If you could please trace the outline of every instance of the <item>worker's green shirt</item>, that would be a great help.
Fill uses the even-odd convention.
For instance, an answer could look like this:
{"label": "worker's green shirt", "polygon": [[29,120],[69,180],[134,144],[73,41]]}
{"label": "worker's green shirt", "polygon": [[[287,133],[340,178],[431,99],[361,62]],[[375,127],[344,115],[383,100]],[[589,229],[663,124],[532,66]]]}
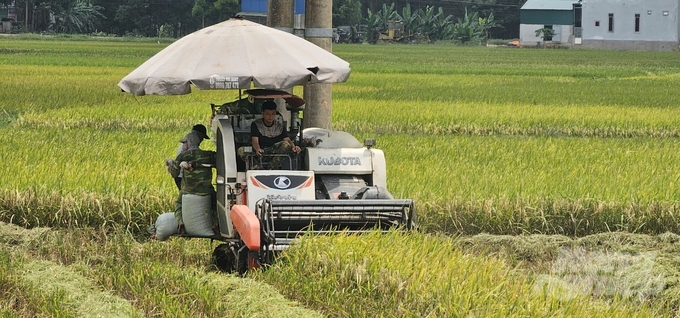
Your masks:
{"label": "worker's green shirt", "polygon": [[192,170],[184,170],[182,180],[180,193],[185,194],[208,195],[214,193],[214,188],[212,182],[212,168],[201,167],[201,164],[208,164],[214,166],[216,162],[216,152],[197,149],[190,149],[179,154],[174,161],[171,168],[171,173],[173,177],[177,177],[181,169],[179,165],[182,161],[186,161],[192,164]]}

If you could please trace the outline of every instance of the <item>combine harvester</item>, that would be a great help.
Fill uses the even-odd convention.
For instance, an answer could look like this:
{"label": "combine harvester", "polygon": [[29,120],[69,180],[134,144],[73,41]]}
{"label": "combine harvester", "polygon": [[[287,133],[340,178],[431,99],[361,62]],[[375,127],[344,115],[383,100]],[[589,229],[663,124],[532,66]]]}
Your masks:
{"label": "combine harvester", "polygon": [[[243,273],[249,269],[272,263],[277,251],[284,249],[298,236],[305,233],[320,234],[335,231],[358,233],[378,229],[385,231],[394,227],[412,229],[415,225],[415,208],[412,199],[394,199],[386,188],[386,166],[383,151],[373,148],[376,140],[368,139],[363,144],[346,132],[312,128],[300,130],[298,113],[305,107],[301,98],[283,91],[255,89],[244,91],[250,96],[218,106],[213,105],[212,133],[217,146],[217,212],[220,234],[212,238],[226,242],[215,249],[214,257],[221,270]],[[279,155],[264,155],[264,159],[249,153],[245,162],[237,156],[237,148],[250,146],[250,123],[261,117],[260,105],[266,100],[284,99],[291,116],[287,122],[278,116],[289,128],[290,137],[303,147],[301,154]],[[284,156],[283,166],[286,170],[267,170],[267,156]]]}
{"label": "combine harvester", "polygon": [[[350,73],[349,63],[301,37],[236,17],[194,32],[172,43],[124,77],[118,84],[121,89],[136,96],[151,95],[179,95],[191,93],[192,87],[208,90],[239,90],[239,98],[235,102],[212,106],[211,133],[216,145],[216,212],[219,234],[211,230],[188,236],[214,239],[224,242],[216,248],[214,254],[218,267],[226,271],[244,273],[249,269],[268,265],[274,260],[276,252],[285,249],[295,239],[304,233],[323,234],[335,231],[358,233],[376,229],[385,231],[392,228],[412,229],[415,225],[415,209],[412,199],[394,199],[386,189],[386,167],[383,151],[373,148],[376,140],[368,139],[362,144],[348,133],[314,128],[301,129],[299,114],[306,102],[301,98],[281,90],[309,84],[332,84],[346,81]],[[238,147],[250,147],[250,124],[261,116],[261,104],[267,100],[275,100],[290,113],[290,117],[276,119],[285,122],[289,135],[303,150],[299,155],[285,155],[284,170],[269,170],[265,160],[250,154],[245,161],[236,156]],[[189,233],[187,210],[183,208],[184,223]],[[183,199],[183,203],[191,210],[192,205]],[[203,209],[204,201],[199,209],[196,203],[193,210]]]}

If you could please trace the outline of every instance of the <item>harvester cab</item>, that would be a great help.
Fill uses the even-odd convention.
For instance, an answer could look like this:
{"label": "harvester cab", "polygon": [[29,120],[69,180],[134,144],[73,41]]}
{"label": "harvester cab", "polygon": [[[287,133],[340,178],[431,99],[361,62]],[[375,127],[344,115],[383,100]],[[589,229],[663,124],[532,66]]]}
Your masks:
{"label": "harvester cab", "polygon": [[[248,95],[221,105],[212,105],[211,133],[217,149],[216,178],[217,199],[215,212],[219,223],[219,234],[209,237],[225,242],[216,247],[213,255],[217,266],[224,271],[244,273],[251,268],[265,266],[273,261],[276,253],[286,248],[299,236],[306,233],[318,234],[339,231],[354,233],[376,230],[386,231],[392,228],[411,229],[415,227],[415,207],[412,199],[395,199],[386,188],[386,165],[384,153],[374,147],[376,141],[368,138],[363,144],[346,132],[314,128],[301,129],[299,114],[304,108],[305,101],[296,95],[276,90],[253,89],[244,91]],[[298,154],[292,153],[283,156],[281,168],[267,167],[268,155],[248,154],[243,161],[236,153],[241,146],[247,151],[250,146],[250,124],[261,117],[261,105],[268,100],[285,102],[288,117],[280,116],[276,119],[285,123],[291,138],[303,150]]]}

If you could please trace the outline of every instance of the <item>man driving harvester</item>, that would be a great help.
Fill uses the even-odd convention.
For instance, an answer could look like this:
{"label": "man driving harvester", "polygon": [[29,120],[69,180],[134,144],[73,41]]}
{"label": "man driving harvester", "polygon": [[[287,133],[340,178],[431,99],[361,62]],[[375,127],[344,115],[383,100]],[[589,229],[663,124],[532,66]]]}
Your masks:
{"label": "man driving harvester", "polygon": [[[267,101],[262,104],[262,118],[251,122],[251,141],[253,153],[260,157],[264,154],[287,154],[291,152],[300,153],[301,150],[299,146],[295,145],[288,135],[284,125],[276,120],[277,112],[277,105],[272,101]],[[281,156],[274,156],[269,162],[269,169],[280,169],[282,162],[286,157]],[[247,154],[244,147],[238,148],[238,154],[241,159],[247,162]]]}

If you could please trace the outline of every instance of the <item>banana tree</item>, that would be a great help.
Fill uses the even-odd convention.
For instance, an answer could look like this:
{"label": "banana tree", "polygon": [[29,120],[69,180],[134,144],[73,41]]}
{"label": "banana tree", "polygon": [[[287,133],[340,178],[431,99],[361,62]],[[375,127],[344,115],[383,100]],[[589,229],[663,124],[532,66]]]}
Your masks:
{"label": "banana tree", "polygon": [[411,9],[410,3],[406,5],[406,6],[402,8],[402,14],[396,16],[404,22],[404,31],[407,41],[411,41],[418,32],[421,22],[421,20],[417,9],[414,13]]}
{"label": "banana tree", "polygon": [[478,23],[479,29],[483,34],[483,40],[485,40],[489,39],[489,31],[491,28],[498,27],[503,27],[495,21],[493,12],[491,12],[487,18],[478,17]]}
{"label": "banana tree", "polygon": [[100,6],[92,4],[83,0],[76,0],[75,2],[71,2],[65,8],[60,8],[56,6],[52,9],[58,9],[53,12],[54,21],[53,26],[56,31],[60,33],[88,33],[96,30],[99,25],[101,20],[105,19],[104,15],[101,12],[104,8]]}
{"label": "banana tree", "polygon": [[545,27],[536,30],[535,33],[537,37],[541,37],[544,42],[547,41],[552,41],[553,36],[555,35],[555,31],[551,28]]}
{"label": "banana tree", "polygon": [[419,32],[423,35],[428,36],[428,34],[432,32],[432,26],[430,22],[436,14],[434,10],[436,8],[433,6],[427,5],[425,9],[421,8],[418,9],[417,13],[420,18],[420,24],[418,28]]}
{"label": "banana tree", "polygon": [[369,7],[367,10],[367,16],[365,19],[366,25],[367,39],[368,43],[372,44],[376,44],[380,33],[383,29],[384,24],[379,14],[373,14]]}
{"label": "banana tree", "polygon": [[434,6],[427,6],[425,11],[422,11],[423,15],[422,14],[421,19],[423,30],[423,34],[427,35],[427,36],[431,43],[433,43],[444,38],[446,32],[446,28],[452,23],[453,17],[452,15],[445,16],[444,12],[442,7],[439,7],[436,12]]}
{"label": "banana tree", "polygon": [[395,9],[395,5],[397,5],[393,2],[389,7],[388,5],[384,3],[381,10],[380,10],[375,14],[379,15],[381,20],[383,24],[381,31],[386,30],[388,26],[388,22],[391,20],[397,19],[398,15],[397,11]]}
{"label": "banana tree", "polygon": [[482,29],[480,28],[479,23],[478,13],[476,12],[469,16],[466,8],[465,14],[462,20],[459,18],[457,22],[449,27],[447,31],[449,36],[457,43],[465,44],[471,42],[479,41],[483,37],[484,33]]}

